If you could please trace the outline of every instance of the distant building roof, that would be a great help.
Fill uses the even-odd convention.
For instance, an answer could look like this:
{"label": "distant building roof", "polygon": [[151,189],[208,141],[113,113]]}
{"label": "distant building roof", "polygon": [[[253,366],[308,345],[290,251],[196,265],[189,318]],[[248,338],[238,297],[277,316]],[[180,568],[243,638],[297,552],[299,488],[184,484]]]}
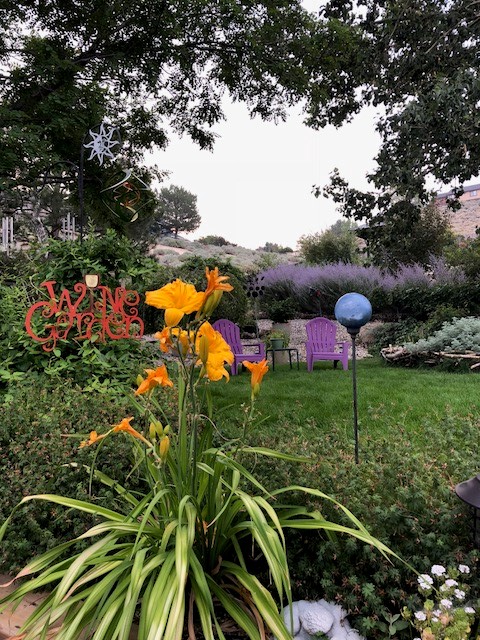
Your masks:
{"label": "distant building roof", "polygon": [[[473,185],[465,186],[463,187],[463,191],[465,194],[474,191],[479,191],[480,193],[480,184],[475,184]],[[453,196],[453,190],[450,190],[449,192],[437,194],[436,198],[448,198]]]}

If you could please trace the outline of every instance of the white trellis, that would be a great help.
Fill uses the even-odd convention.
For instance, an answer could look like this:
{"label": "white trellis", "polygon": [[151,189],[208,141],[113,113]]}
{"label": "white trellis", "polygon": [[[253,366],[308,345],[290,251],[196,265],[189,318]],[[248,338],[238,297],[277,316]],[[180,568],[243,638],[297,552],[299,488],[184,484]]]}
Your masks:
{"label": "white trellis", "polygon": [[8,254],[14,245],[13,224],[13,216],[4,216],[2,219],[2,242],[1,246],[2,250]]}
{"label": "white trellis", "polygon": [[76,218],[69,213],[68,212],[66,217],[62,219],[62,236],[64,240],[74,240],[76,232]]}

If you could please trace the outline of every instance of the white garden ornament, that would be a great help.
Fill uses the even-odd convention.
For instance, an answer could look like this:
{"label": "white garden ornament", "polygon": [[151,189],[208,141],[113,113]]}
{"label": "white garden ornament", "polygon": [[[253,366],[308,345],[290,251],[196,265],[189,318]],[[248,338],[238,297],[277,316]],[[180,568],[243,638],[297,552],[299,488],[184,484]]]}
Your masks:
{"label": "white garden ornament", "polygon": [[101,123],[98,128],[98,132],[92,129],[89,130],[88,134],[91,139],[89,142],[84,144],[84,149],[90,149],[90,155],[88,161],[96,157],[100,165],[102,165],[105,158],[114,159],[116,154],[113,153],[113,148],[118,145],[121,145],[118,128]]}
{"label": "white garden ornament", "polygon": [[323,634],[328,638],[332,640],[365,640],[356,630],[352,629],[346,617],[346,612],[341,606],[330,603],[322,599],[317,601],[309,601],[303,600],[292,602],[293,626],[291,630],[291,619],[289,607],[285,607],[282,612],[285,623],[288,629],[292,631],[292,636],[294,640],[309,640],[318,639],[319,634]]}

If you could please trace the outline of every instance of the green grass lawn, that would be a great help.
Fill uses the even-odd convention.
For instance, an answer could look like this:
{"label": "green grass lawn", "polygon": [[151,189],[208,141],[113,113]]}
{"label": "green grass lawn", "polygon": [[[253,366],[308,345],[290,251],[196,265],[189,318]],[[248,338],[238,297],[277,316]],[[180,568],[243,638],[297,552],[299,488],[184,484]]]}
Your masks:
{"label": "green grass lawn", "polygon": [[[474,373],[456,373],[425,369],[411,369],[388,366],[382,360],[373,358],[357,361],[358,418],[361,438],[366,434],[375,437],[394,438],[400,429],[417,447],[422,447],[431,430],[447,420],[460,424],[462,420],[476,420],[480,406],[480,378]],[[311,373],[307,372],[305,363],[300,363],[300,370],[283,365],[266,374],[256,406],[265,419],[259,428],[264,437],[273,437],[275,441],[288,441],[292,434],[312,440],[326,436],[333,428],[350,433],[353,427],[352,388],[352,370],[333,369],[332,363],[318,362]],[[230,424],[241,421],[240,399],[248,401],[250,390],[248,372],[243,371],[239,376],[232,376],[228,384],[214,385],[215,406],[224,408],[218,423],[228,429]]]}

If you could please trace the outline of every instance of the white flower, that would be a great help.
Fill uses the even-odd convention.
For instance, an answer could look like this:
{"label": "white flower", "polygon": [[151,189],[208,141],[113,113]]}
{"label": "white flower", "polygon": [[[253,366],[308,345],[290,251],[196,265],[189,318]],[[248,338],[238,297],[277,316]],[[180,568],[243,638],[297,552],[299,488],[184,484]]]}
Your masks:
{"label": "white flower", "polygon": [[427,574],[423,574],[419,576],[417,580],[421,589],[426,590],[430,589],[430,587],[433,583],[433,580],[431,576]]}
{"label": "white flower", "polygon": [[459,589],[455,589],[454,594],[455,595],[457,599],[463,600],[465,597],[465,592]]}
{"label": "white flower", "polygon": [[444,567],[441,565],[433,565],[431,569],[431,574],[434,575],[440,576],[444,574],[446,571],[445,567]]}
{"label": "white flower", "polygon": [[458,582],[453,579],[448,579],[445,581],[445,585],[447,585],[447,587],[451,587],[458,586]]}
{"label": "white flower", "polygon": [[451,600],[447,599],[442,599],[440,602],[440,603],[444,608],[449,609],[452,607],[452,603]]}
{"label": "white flower", "polygon": [[438,618],[434,616],[433,618],[432,616],[432,622],[434,622],[435,623],[439,621],[439,618]]}
{"label": "white flower", "polygon": [[426,615],[424,611],[418,611],[420,612],[415,612],[415,617],[417,620],[424,621],[426,620]]}
{"label": "white flower", "polygon": [[473,614],[475,613],[475,609],[469,606],[468,606],[464,608],[464,611],[468,614]]}
{"label": "white flower", "polygon": [[461,573],[468,574],[470,573],[470,569],[468,566],[461,564],[458,567],[458,569]]}
{"label": "white flower", "polygon": [[432,615],[438,618],[441,614],[442,613],[441,610],[437,609],[433,611],[432,610]]}

